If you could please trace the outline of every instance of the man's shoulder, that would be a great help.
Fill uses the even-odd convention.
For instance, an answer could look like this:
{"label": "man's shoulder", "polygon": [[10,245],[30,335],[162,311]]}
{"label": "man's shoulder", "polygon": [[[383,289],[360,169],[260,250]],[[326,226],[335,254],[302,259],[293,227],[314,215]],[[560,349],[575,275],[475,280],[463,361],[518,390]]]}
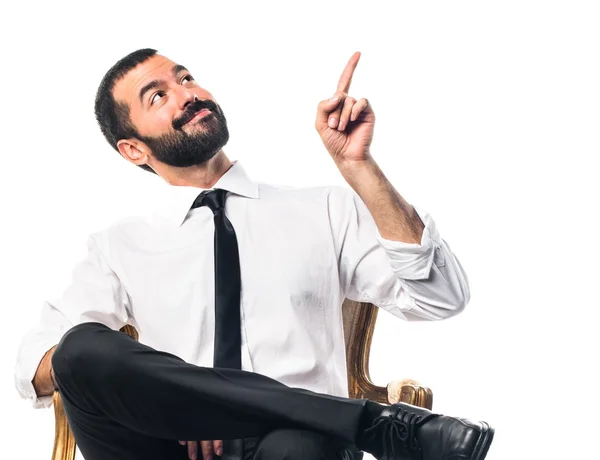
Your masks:
{"label": "man's shoulder", "polygon": [[258,182],[260,198],[302,199],[311,200],[346,200],[351,197],[353,192],[350,188],[337,185],[300,186],[294,186],[290,185]]}
{"label": "man's shoulder", "polygon": [[137,215],[133,215],[123,217],[115,218],[106,225],[93,231],[90,235],[97,243],[102,245],[117,241],[122,241],[134,236],[138,238],[147,233],[155,226],[155,220],[153,216]]}

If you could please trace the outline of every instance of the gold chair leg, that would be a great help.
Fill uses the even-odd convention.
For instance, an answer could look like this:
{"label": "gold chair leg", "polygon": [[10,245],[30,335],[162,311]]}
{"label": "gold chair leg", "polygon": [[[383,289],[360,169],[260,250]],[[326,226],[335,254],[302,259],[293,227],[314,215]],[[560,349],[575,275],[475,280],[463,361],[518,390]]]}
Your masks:
{"label": "gold chair leg", "polygon": [[55,413],[55,436],[52,460],[75,460],[76,446],[75,440],[70,428],[63,406],[61,397],[59,392],[55,391],[53,398],[53,402]]}

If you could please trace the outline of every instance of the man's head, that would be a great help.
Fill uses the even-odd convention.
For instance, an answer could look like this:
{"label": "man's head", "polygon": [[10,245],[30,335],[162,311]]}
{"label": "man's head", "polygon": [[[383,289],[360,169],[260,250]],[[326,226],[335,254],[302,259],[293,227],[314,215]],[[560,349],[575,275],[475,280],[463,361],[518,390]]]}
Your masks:
{"label": "man's head", "polygon": [[105,75],[98,89],[95,104],[95,113],[102,132],[111,146],[121,153],[126,159],[148,171],[154,172],[151,166],[162,163],[170,166],[185,167],[204,164],[218,153],[228,141],[229,137],[225,116],[211,94],[197,84],[187,69],[158,54],[154,49],[141,49],[130,54],[118,61]]}

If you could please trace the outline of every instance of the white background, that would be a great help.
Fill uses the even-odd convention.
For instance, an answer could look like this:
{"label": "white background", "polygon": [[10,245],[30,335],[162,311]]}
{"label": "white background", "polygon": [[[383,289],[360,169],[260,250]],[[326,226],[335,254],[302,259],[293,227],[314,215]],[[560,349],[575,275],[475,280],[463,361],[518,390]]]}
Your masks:
{"label": "white background", "polygon": [[599,261],[598,170],[600,111],[600,14],[594,1],[504,1],[488,2],[351,3],[229,2],[17,2],[3,7],[1,37],[1,257],[2,322],[0,374],[2,458],[49,459],[53,438],[53,411],[31,409],[14,391],[12,375],[18,341],[37,318],[43,299],[57,294],[69,283],[72,266],[86,254],[86,236],[118,218],[150,209],[158,196],[158,178],[124,161],[103,139],[93,117],[94,94],[101,77],[116,60],[138,48],[151,47],[189,68],[198,81],[215,95],[229,119],[231,139],[226,151],[230,158],[240,160],[253,179],[296,186],[345,184],[313,128],[317,103],[332,94],[344,65],[355,49],[363,52],[350,93],[370,99],[378,118],[372,152],[391,181],[409,201],[430,212],[469,274],[473,299],[463,315],[440,323],[406,324],[382,312],[375,332],[371,373],[378,384],[405,376],[416,378],[434,390],[436,411],[490,422],[498,432],[487,459],[597,458],[598,378],[592,375],[598,366],[598,265]]}

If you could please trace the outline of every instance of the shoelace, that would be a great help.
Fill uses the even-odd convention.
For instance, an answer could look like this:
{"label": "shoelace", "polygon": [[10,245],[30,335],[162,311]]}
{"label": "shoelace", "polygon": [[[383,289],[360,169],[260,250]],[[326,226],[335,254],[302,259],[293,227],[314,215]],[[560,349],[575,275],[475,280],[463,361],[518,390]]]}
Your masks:
{"label": "shoelace", "polygon": [[[423,417],[401,408],[396,415],[379,416],[374,420],[373,425],[364,432],[365,436],[370,438],[373,441],[380,437],[383,453],[382,460],[394,460],[407,457],[400,457],[401,454],[407,454],[414,459],[421,459],[421,449],[416,436],[416,429],[418,425],[435,416],[434,414]],[[403,448],[401,451],[397,451],[396,440],[400,440]]]}

